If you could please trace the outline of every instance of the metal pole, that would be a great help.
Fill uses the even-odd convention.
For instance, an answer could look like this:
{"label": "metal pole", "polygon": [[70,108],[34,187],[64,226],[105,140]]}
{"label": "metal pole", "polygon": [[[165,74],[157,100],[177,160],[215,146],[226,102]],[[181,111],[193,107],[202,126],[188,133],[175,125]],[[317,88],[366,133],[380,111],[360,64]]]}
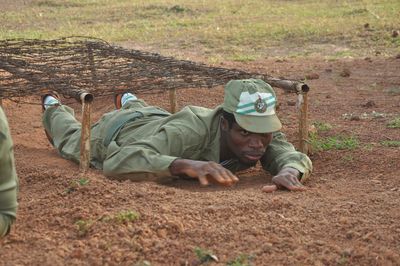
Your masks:
{"label": "metal pole", "polygon": [[93,95],[85,92],[80,94],[80,99],[82,106],[82,124],[81,129],[80,162],[80,167],[81,171],[85,172],[89,169],[90,165],[90,148],[91,118],[91,107],[93,99]]}
{"label": "metal pole", "polygon": [[[86,92],[79,91],[78,93],[80,101],[82,105],[82,121],[81,128],[80,163],[80,168],[83,173],[87,171],[90,167],[90,147],[91,125],[91,107],[93,99],[93,95]],[[92,47],[88,44],[87,44],[89,64],[90,69],[92,74],[92,78],[95,89],[96,87],[96,74],[94,64],[94,59]]]}
{"label": "metal pole", "polygon": [[308,118],[308,92],[303,92],[302,95],[302,102],[300,107],[299,120],[299,140],[300,145],[299,150],[303,153],[308,154],[309,150],[309,145]]}

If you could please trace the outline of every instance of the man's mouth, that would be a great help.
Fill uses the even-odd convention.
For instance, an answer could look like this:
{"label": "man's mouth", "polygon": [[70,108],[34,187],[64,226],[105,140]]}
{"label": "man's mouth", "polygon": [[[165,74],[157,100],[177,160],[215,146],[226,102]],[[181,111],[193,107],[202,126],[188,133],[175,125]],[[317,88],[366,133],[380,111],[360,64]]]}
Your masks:
{"label": "man's mouth", "polygon": [[250,161],[258,161],[263,155],[263,153],[246,153],[245,152],[244,157]]}

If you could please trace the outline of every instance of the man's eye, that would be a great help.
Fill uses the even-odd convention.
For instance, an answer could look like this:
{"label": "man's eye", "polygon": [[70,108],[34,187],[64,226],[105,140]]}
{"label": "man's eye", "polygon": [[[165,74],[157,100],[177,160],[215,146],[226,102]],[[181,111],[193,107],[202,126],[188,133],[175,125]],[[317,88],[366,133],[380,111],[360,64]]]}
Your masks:
{"label": "man's eye", "polygon": [[249,132],[245,130],[242,130],[240,131],[241,135],[245,136],[249,135]]}

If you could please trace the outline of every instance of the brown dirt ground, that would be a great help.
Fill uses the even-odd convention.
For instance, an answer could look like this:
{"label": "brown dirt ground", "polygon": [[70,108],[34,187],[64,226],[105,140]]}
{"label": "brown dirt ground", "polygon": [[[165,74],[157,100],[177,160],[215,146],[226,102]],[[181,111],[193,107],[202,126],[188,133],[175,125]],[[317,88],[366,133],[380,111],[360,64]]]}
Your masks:
{"label": "brown dirt ground", "polygon": [[[315,153],[311,156],[315,169],[311,179],[306,184],[309,189],[305,192],[280,191],[271,194],[261,193],[261,186],[271,183],[271,176],[256,168],[240,174],[241,181],[231,189],[214,186],[202,188],[195,181],[181,180],[168,180],[163,183],[119,181],[105,179],[100,171],[92,170],[86,174],[80,174],[78,165],[60,158],[45,137],[41,123],[41,110],[38,96],[22,100],[33,104],[18,104],[9,100],[2,101],[9,120],[15,145],[16,165],[20,180],[18,219],[9,236],[0,242],[1,265],[135,265],[147,261],[154,265],[197,265],[199,261],[194,251],[196,247],[212,251],[220,260],[209,264],[223,265],[243,254],[251,257],[250,262],[255,265],[400,265],[400,172],[399,167],[400,149],[381,145],[382,140],[400,140],[400,129],[388,129],[386,123],[400,114],[400,94],[390,94],[390,89],[400,88],[400,59],[374,57],[370,59],[347,59],[333,60],[313,59],[265,60],[256,62],[227,65],[253,71],[262,71],[273,75],[297,79],[313,73],[320,77],[310,80],[310,120],[333,124],[333,129],[320,135],[355,135],[362,144],[355,150],[334,150]],[[295,96],[283,93],[277,89],[280,102],[279,114],[284,124],[284,131],[292,142],[297,145],[297,114],[294,106]],[[210,90],[181,90],[178,95],[180,106],[191,104],[213,107],[222,101],[222,87]],[[111,99],[99,98],[95,101],[93,120],[113,108]],[[140,95],[150,103],[168,108],[168,95]],[[123,222],[111,218],[123,211],[137,211],[141,217],[135,221]],[[363,115],[369,115],[366,119],[354,120],[344,119],[343,114]],[[89,226],[80,230],[76,224],[79,220],[88,222]],[[66,100],[76,111],[79,118],[80,105]],[[372,118],[372,111],[386,114],[384,118]],[[79,178],[88,178],[89,184],[76,185]],[[351,75],[345,78],[341,74],[345,69]],[[372,107],[365,106],[368,101],[373,101]]]}

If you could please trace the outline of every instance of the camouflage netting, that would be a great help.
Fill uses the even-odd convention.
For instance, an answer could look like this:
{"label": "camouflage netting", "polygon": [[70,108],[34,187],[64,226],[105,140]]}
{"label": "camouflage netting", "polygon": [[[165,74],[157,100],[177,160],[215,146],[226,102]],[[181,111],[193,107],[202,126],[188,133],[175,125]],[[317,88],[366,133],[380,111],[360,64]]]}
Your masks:
{"label": "camouflage netting", "polygon": [[136,92],[150,92],[186,88],[210,88],[218,85],[222,85],[232,79],[237,79],[254,77],[261,78],[273,86],[282,88],[288,91],[298,92],[308,90],[308,86],[300,82],[277,79],[265,74],[255,73],[248,73],[240,70],[212,67],[203,64],[162,56],[158,54],[126,49],[111,45],[100,39],[81,37],[68,37],[54,40],[19,39],[7,40],[0,40],[0,98],[6,98],[37,94],[50,89],[57,91],[63,95],[75,97],[82,91],[87,91],[96,96],[111,94],[131,88]]}

